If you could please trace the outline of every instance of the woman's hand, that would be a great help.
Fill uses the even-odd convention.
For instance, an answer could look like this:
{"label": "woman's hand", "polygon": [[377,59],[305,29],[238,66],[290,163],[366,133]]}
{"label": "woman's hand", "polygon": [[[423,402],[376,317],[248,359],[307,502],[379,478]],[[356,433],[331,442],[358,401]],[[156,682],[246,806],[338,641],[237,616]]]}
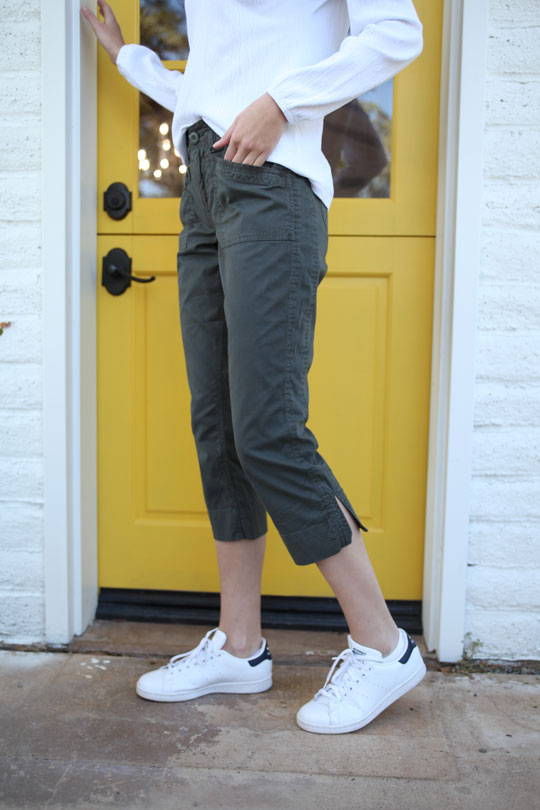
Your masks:
{"label": "woman's hand", "polygon": [[87,7],[81,6],[81,14],[88,20],[101,44],[110,56],[112,62],[115,64],[118,53],[121,47],[125,44],[120,27],[110,6],[105,0],[97,0],[98,8],[104,18],[103,22],[98,19]]}
{"label": "woman's hand", "polygon": [[259,166],[263,164],[281,136],[287,120],[279,106],[268,93],[264,93],[237,115],[222,137],[213,144],[213,148],[219,148],[228,143],[228,147],[224,155],[224,159],[245,164]]}

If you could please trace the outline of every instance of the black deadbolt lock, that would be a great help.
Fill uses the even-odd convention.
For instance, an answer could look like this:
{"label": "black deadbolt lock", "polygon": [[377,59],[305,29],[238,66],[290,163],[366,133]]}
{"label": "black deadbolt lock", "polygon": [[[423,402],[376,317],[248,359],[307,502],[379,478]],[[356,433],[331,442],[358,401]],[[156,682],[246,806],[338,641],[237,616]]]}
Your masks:
{"label": "black deadbolt lock", "polygon": [[131,193],[125,184],[121,182],[114,182],[108,187],[104,193],[104,209],[109,215],[113,219],[119,220],[125,217],[132,209],[132,197]]}
{"label": "black deadbolt lock", "polygon": [[131,274],[132,259],[122,248],[113,248],[103,257],[102,264],[102,285],[105,286],[109,293],[113,295],[122,295],[130,285],[132,280],[141,283],[148,283],[155,280],[156,276],[151,276],[147,278],[136,277]]}

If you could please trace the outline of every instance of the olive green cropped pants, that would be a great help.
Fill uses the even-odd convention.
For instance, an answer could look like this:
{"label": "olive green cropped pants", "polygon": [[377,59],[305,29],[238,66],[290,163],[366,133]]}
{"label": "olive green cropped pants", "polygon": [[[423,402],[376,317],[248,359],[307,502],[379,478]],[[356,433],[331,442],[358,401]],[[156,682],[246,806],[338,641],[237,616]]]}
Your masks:
{"label": "olive green cropped pants", "polygon": [[317,288],[326,273],[327,208],[314,192],[307,178],[271,160],[258,167],[224,159],[225,149],[211,149],[219,135],[201,118],[187,129],[188,158],[186,178],[180,205],[181,228],[177,264],[181,332],[191,399],[191,425],[197,452],[204,495],[214,538],[223,541],[257,538],[267,531],[267,512],[272,519],[295,564],[305,565],[333,555],[352,541],[351,529],[334,496],[338,497],[353,516],[359,528],[366,530],[326,461],[318,451],[318,440],[306,425],[308,414],[308,372],[312,364]]}

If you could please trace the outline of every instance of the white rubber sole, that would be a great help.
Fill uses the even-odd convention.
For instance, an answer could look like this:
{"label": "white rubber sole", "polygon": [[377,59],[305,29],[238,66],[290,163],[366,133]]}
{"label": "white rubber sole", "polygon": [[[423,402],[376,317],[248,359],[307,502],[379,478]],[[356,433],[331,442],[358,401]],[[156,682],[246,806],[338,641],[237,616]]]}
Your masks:
{"label": "white rubber sole", "polygon": [[417,685],[425,676],[427,669],[423,661],[422,666],[415,670],[407,680],[387,694],[383,700],[379,702],[369,714],[360,720],[348,724],[344,724],[337,726],[323,726],[301,722],[297,714],[296,721],[299,727],[306,731],[317,733],[335,734],[355,731],[370,723],[374,718],[390,705]]}
{"label": "white rubber sole", "polygon": [[215,693],[237,693],[241,694],[256,693],[268,690],[272,685],[272,675],[261,680],[243,683],[235,682],[226,682],[209,684],[203,687],[191,690],[184,690],[168,694],[164,694],[147,691],[136,685],[136,693],[141,697],[145,699],[162,702],[175,702],[188,700],[208,694]]}

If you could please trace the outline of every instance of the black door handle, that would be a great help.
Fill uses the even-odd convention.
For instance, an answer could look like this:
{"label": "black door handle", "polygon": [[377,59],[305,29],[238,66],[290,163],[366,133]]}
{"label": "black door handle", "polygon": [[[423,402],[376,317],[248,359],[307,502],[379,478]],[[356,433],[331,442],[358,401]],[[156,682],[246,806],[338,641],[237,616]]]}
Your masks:
{"label": "black door handle", "polygon": [[138,277],[133,275],[131,271],[132,259],[122,248],[113,248],[103,257],[102,264],[102,285],[105,286],[109,293],[113,295],[120,295],[124,293],[127,288],[131,286],[131,280],[141,283],[148,283],[155,280],[156,276],[144,277]]}

